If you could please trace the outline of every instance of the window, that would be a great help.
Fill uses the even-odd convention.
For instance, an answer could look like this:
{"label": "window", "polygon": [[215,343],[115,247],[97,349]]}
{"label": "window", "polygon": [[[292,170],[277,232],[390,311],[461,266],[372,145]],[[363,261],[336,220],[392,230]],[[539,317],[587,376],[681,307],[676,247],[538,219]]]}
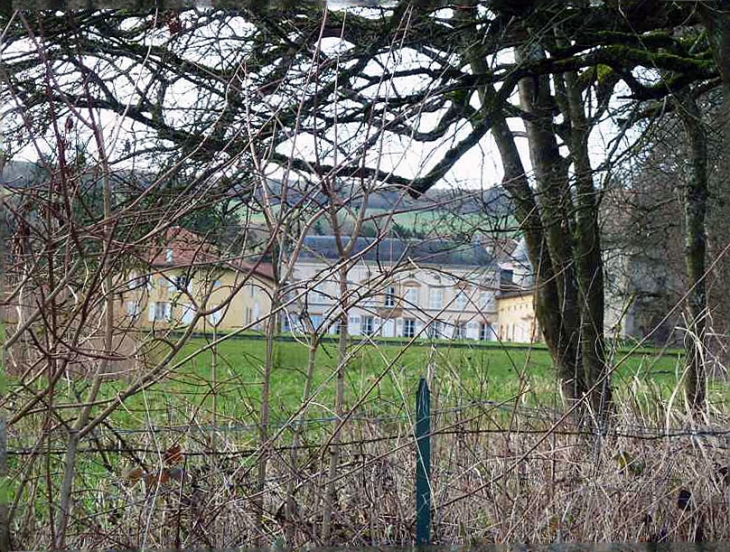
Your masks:
{"label": "window", "polygon": [[284,294],[283,296],[283,300],[286,304],[290,304],[296,301],[297,297],[296,295],[296,291],[293,289],[288,289]]}
{"label": "window", "polygon": [[415,319],[404,319],[403,330],[403,336],[409,338],[415,337],[416,331],[416,323]]}
{"label": "window", "polygon": [[435,320],[428,326],[428,336],[432,338],[440,338],[442,333],[441,328],[442,324],[440,320]]}
{"label": "window", "polygon": [[386,289],[385,298],[385,307],[395,307],[396,291],[394,286],[390,286]]}
{"label": "window", "polygon": [[479,339],[482,341],[492,341],[493,331],[491,325],[487,323],[482,322],[480,325]]}
{"label": "window", "polygon": [[[208,317],[209,322],[213,325],[216,326],[221,322],[223,315],[223,309],[219,309],[214,312],[211,313]],[[217,304],[211,307],[213,308],[217,308]]]}
{"label": "window", "polygon": [[458,321],[454,324],[453,335],[453,339],[465,339],[467,335],[467,324],[464,322],[458,322]]}
{"label": "window", "polygon": [[284,314],[281,319],[282,323],[282,331],[285,332],[291,332],[292,330],[292,325],[290,321],[288,314]]}
{"label": "window", "polygon": [[369,336],[373,335],[374,331],[374,318],[371,316],[366,316],[362,318],[362,331],[363,335]]}
{"label": "window", "polygon": [[132,317],[137,316],[140,312],[140,304],[136,301],[126,301],[126,312],[128,316]]}
{"label": "window", "polygon": [[173,261],[173,249],[171,248],[167,248],[165,252],[165,259],[166,263],[172,263]]}
{"label": "window", "polygon": [[174,287],[179,291],[183,291],[188,288],[189,284],[187,276],[183,274],[174,277]]}
{"label": "window", "polygon": [[326,282],[319,282],[315,287],[315,292],[313,298],[314,302],[325,302],[327,299],[326,286]]}
{"label": "window", "polygon": [[156,302],[155,305],[154,320],[158,321],[163,320],[169,320],[171,313],[170,304],[165,302]]}
{"label": "window", "polygon": [[181,320],[183,324],[189,325],[192,323],[196,314],[196,310],[194,306],[186,304],[181,304]]}
{"label": "window", "polygon": [[466,309],[467,303],[467,294],[465,290],[458,290],[456,296],[455,301],[457,309],[462,310]]}
{"label": "window", "polygon": [[310,317],[313,326],[315,330],[318,330],[322,324],[322,315],[318,315],[314,314]]}
{"label": "window", "polygon": [[493,308],[493,294],[488,291],[484,290],[480,292],[480,308],[484,309]]}
{"label": "window", "polygon": [[362,278],[354,287],[358,296],[362,298],[361,303],[362,306],[376,307],[380,305],[381,298],[377,288],[370,279]]}
{"label": "window", "polygon": [[249,284],[249,297],[252,297],[252,299],[255,295],[255,285],[253,282]]}
{"label": "window", "polygon": [[360,316],[349,316],[347,320],[348,324],[348,333],[354,335],[358,335],[361,333],[360,322]]}
{"label": "window", "polygon": [[406,302],[406,307],[414,307],[418,305],[418,289],[414,287],[408,287],[405,291],[404,298],[405,304]]}
{"label": "window", "polygon": [[138,280],[138,276],[137,278],[136,272],[132,271],[130,274],[127,286],[130,290],[134,289],[139,286]]}
{"label": "window", "polygon": [[429,294],[429,309],[439,309],[442,307],[443,295],[443,290],[439,288],[431,288]]}

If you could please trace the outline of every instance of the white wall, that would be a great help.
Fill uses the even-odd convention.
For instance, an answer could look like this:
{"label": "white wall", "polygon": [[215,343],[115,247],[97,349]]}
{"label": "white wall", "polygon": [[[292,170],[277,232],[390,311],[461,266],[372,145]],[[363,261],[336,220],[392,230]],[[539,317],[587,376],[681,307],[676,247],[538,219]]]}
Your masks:
{"label": "white wall", "polygon": [[[466,335],[467,339],[478,339],[481,322],[497,324],[495,295],[498,287],[499,276],[496,269],[487,270],[477,267],[453,266],[399,268],[395,274],[390,274],[391,268],[361,261],[350,269],[348,276],[348,332],[352,335],[361,335],[364,330],[364,317],[372,317],[376,334],[389,337],[404,337],[405,319],[415,320],[415,331],[426,337],[426,327],[436,319],[442,322],[443,337],[452,337],[455,323],[467,323]],[[292,320],[298,320],[305,310],[313,318],[320,316],[331,324],[339,314],[339,286],[335,269],[322,262],[299,262],[295,267],[290,298],[297,298],[287,309]],[[442,300],[440,308],[430,308],[430,290],[441,290]],[[386,308],[386,289],[390,286],[396,287],[395,308]],[[460,290],[465,290],[466,300],[464,305],[457,305],[456,298]],[[404,301],[408,288],[417,290],[409,294],[409,302]]]}

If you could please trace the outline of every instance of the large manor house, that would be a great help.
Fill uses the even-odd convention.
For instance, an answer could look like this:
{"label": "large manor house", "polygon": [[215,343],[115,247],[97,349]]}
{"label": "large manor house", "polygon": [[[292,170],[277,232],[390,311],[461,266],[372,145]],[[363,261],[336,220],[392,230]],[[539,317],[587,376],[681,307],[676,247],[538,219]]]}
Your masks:
{"label": "large manor house", "polygon": [[278,284],[271,264],[221,252],[190,231],[177,227],[169,229],[158,247],[151,248],[147,265],[128,271],[120,288],[119,309],[128,323],[147,329],[187,328],[194,322],[196,331],[263,331],[273,319],[281,332],[299,333],[338,334],[346,315],[348,335],[356,336],[415,339],[460,339],[490,341],[533,342],[541,339],[534,315],[530,271],[522,243],[507,254],[486,242],[460,243],[442,239],[420,240],[357,238],[353,245],[345,238],[338,243],[334,236],[309,236],[283,261]]}

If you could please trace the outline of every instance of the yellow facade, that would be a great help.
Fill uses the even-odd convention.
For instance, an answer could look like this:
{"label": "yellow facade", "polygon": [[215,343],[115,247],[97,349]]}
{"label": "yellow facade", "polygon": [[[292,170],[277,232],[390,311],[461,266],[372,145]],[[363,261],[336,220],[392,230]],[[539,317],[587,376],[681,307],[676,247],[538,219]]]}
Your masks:
{"label": "yellow facade", "polygon": [[196,321],[195,329],[199,331],[246,329],[263,331],[271,310],[271,299],[274,283],[268,278],[258,274],[248,275],[248,271],[224,267],[208,267],[196,269],[189,267],[159,268],[146,275],[131,273],[127,279],[126,290],[121,294],[120,305],[122,314],[142,328],[151,329],[186,328],[195,318],[196,312],[210,312]]}
{"label": "yellow facade", "polygon": [[497,298],[498,322],[498,335],[500,340],[508,342],[531,343],[541,341],[541,336],[534,310],[534,291],[506,292]]}

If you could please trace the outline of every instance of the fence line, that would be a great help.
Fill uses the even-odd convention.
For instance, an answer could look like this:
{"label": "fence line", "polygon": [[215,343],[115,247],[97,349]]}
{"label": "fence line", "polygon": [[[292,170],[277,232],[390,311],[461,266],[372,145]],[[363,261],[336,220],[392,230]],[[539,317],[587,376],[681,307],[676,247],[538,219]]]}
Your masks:
{"label": "fence line", "polygon": [[[447,429],[430,431],[429,436],[470,435],[538,435],[548,433],[557,436],[593,438],[597,435],[596,431],[580,430],[521,429],[517,428],[510,429],[488,428],[480,429],[452,428],[456,425],[471,423],[472,419],[450,425]],[[645,427],[643,432],[609,431],[608,437],[645,441],[655,441],[663,439],[712,437],[730,439],[730,430],[724,429],[713,430],[703,429],[669,430],[658,428]],[[79,448],[78,453],[92,454],[111,453],[140,453],[159,454],[161,448],[135,447],[121,446],[117,447],[97,447]],[[242,457],[253,456],[261,452],[260,447],[227,451],[209,449],[204,451],[186,451],[184,455],[196,457],[218,456],[223,457]],[[342,441],[338,445],[345,447],[364,445],[388,441],[403,440],[409,438],[404,432],[399,434]],[[61,455],[67,452],[66,447],[52,448],[44,446],[42,450],[29,447],[8,449],[7,454],[11,456],[27,456],[43,454],[56,454]],[[266,447],[273,452],[288,452],[298,450],[320,450],[326,443],[311,443],[294,446],[287,445]],[[712,445],[712,448],[720,450],[730,450],[730,445]],[[175,429],[175,431],[184,435],[185,431]],[[140,431],[136,433],[152,433],[149,431]],[[186,426],[191,429],[197,426]],[[709,446],[706,442],[702,446]],[[332,422],[337,421],[335,417]]]}

